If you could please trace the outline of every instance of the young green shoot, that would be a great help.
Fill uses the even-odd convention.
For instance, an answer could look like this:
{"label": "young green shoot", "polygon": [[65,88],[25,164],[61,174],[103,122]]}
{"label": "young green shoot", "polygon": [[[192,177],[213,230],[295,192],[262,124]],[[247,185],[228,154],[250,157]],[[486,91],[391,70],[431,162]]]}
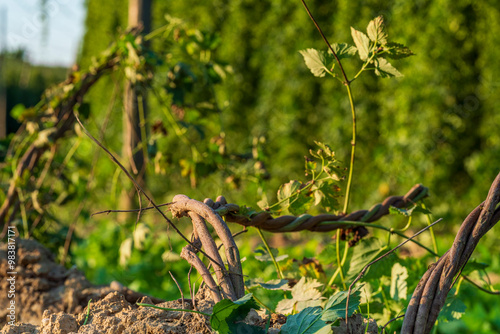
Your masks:
{"label": "young green shoot", "polygon": [[210,317],[212,315],[210,314],[194,310],[184,309],[167,308],[161,307],[155,305],[144,303],[137,303],[138,306],[147,307],[158,309],[166,311],[172,311],[183,312],[200,314],[206,316]]}
{"label": "young green shoot", "polygon": [[90,307],[92,300],[93,299],[90,299],[87,306],[87,311],[85,320],[83,324],[84,327],[87,323],[90,315]]}

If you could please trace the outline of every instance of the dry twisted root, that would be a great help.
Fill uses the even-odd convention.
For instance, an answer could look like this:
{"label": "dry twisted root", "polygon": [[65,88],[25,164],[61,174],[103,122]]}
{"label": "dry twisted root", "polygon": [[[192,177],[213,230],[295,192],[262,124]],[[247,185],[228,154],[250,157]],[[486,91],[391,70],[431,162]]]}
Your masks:
{"label": "dry twisted root", "polygon": [[[271,232],[289,232],[306,230],[320,232],[325,232],[347,227],[347,225],[342,223],[344,221],[373,222],[388,214],[391,206],[402,208],[423,198],[428,195],[428,189],[420,184],[416,184],[405,196],[392,196],[387,198],[380,204],[375,205],[368,210],[359,210],[347,215],[322,214],[315,216],[305,214],[297,217],[289,215],[273,218],[269,212],[261,212],[254,215],[250,218],[245,216],[239,215],[240,207],[235,204],[228,204],[225,198],[220,195],[214,203],[211,199],[205,199],[204,203],[216,210],[221,216],[225,216],[226,221],[241,224],[239,225],[257,227],[263,230]],[[361,226],[354,228],[360,233],[367,230]]]}
{"label": "dry twisted root", "polygon": [[[215,301],[219,301],[221,297],[233,300],[240,298],[244,295],[244,288],[241,264],[239,252],[229,229],[226,224],[218,214],[210,207],[203,203],[190,198],[184,195],[176,195],[173,199],[170,209],[174,217],[189,216],[193,223],[193,230],[196,243],[200,243],[212,259],[211,263],[214,268],[220,287],[220,293],[210,275],[207,275],[208,269],[195,254],[194,248],[190,245],[184,247],[180,257],[185,259],[198,270],[211,290]],[[228,268],[226,269],[224,265],[215,243],[208,230],[205,221],[211,224],[224,245]]]}
{"label": "dry twisted root", "polygon": [[473,210],[464,221],[456,237],[451,249],[446,252],[438,261],[429,268],[420,281],[413,294],[406,312],[401,333],[406,334],[426,334],[430,332],[445,302],[448,293],[451,289],[454,277],[459,274],[467,262],[482,236],[500,220],[500,172],[491,186],[486,200]]}

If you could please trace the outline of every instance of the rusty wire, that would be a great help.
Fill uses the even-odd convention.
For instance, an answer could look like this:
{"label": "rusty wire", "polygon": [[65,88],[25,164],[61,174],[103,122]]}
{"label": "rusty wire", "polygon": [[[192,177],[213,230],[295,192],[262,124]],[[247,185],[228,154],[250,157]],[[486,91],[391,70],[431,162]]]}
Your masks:
{"label": "rusty wire", "polygon": [[[257,227],[263,230],[276,233],[283,232],[291,232],[307,230],[318,232],[326,232],[342,228],[350,227],[342,222],[373,222],[388,214],[391,206],[398,208],[404,208],[409,206],[428,195],[428,189],[420,184],[416,184],[405,196],[392,196],[387,198],[381,203],[375,205],[368,210],[359,210],[346,215],[321,214],[314,216],[307,214],[296,216],[287,215],[273,218],[271,213],[265,211],[255,214],[250,217],[239,214],[240,210],[239,206],[235,204],[228,204],[226,200],[223,196],[219,196],[215,202],[210,199],[205,199],[204,203],[216,210],[221,216],[225,216],[226,221],[236,223],[245,226],[250,226]],[[365,229],[361,225],[355,228],[360,228]]]}
{"label": "rusty wire", "polygon": [[440,311],[444,305],[447,296],[453,285],[455,277],[460,274],[478,243],[481,237],[489,231],[500,219],[500,172],[492,184],[486,200],[472,211],[462,224],[452,246],[435,264],[431,265],[418,284],[413,294],[406,312],[401,333],[406,334],[426,334],[430,332],[436,321]]}

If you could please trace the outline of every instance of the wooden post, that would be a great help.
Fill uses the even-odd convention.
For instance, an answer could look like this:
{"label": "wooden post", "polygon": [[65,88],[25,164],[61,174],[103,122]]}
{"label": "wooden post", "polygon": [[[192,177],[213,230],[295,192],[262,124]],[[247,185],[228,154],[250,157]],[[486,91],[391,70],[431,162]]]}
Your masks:
{"label": "wooden post", "polygon": [[[125,83],[123,100],[124,104],[123,121],[123,134],[122,153],[126,161],[125,167],[130,170],[140,186],[144,188],[146,182],[145,167],[146,158],[143,153],[144,151],[141,145],[146,145],[143,141],[147,139],[142,137],[144,124],[141,124],[141,119],[146,121],[147,109],[147,96],[145,91],[138,92],[138,87],[128,79]],[[151,29],[151,0],[129,0],[129,8],[128,27],[131,28],[139,26],[143,27],[142,35],[147,34]],[[123,190],[120,205],[121,209],[127,210],[133,207],[135,192],[132,188]],[[126,216],[121,216],[120,220],[126,219]]]}

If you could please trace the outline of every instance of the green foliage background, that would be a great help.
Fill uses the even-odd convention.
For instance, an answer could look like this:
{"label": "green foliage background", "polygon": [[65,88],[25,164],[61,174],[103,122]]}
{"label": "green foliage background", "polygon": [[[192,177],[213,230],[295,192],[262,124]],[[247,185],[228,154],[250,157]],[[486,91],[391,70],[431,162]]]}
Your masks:
{"label": "green foliage background", "polygon": [[[369,207],[388,195],[403,194],[415,183],[422,183],[431,189],[431,208],[436,217],[445,217],[445,222],[436,228],[442,231],[441,252],[449,247],[454,232],[467,214],[483,200],[500,164],[499,64],[496,60],[499,56],[500,10],[494,2],[462,1],[403,1],[310,1],[309,6],[331,42],[352,42],[349,25],[363,31],[369,20],[383,14],[391,38],[410,47],[416,55],[408,60],[393,62],[405,77],[398,79],[384,80],[368,75],[352,84],[358,116],[358,149],[351,210]],[[336,152],[338,158],[346,162],[349,158],[351,128],[349,106],[344,90],[335,80],[324,80],[311,76],[298,51],[310,47],[325,49],[323,42],[298,1],[201,1],[188,0],[154,2],[153,29],[162,25],[166,14],[183,19],[191,27],[220,34],[221,41],[215,57],[233,68],[233,74],[215,88],[222,109],[219,121],[225,132],[228,152],[250,151],[254,138],[265,138],[261,156],[271,178],[263,189],[271,198],[279,185],[291,179],[303,179],[303,157],[316,140],[328,143]],[[189,188],[187,180],[178,179],[179,170],[173,165],[168,178],[161,178],[161,187],[150,187],[167,201],[175,193],[185,193],[199,199],[224,194],[229,200],[254,206],[261,196],[251,182],[244,178],[235,184],[223,182],[228,171],[201,180],[196,190]],[[98,1],[88,0],[90,13],[81,63],[104,47],[100,30],[111,24],[124,26],[124,20],[109,21],[106,11],[91,9],[102,5]],[[484,247],[480,259],[498,268],[488,248],[494,246],[493,232],[482,241]],[[290,256],[317,256],[313,248],[304,252],[292,248]],[[95,34],[101,36],[101,43],[88,43]],[[356,67],[344,61],[348,74]],[[468,323],[469,327],[479,331],[478,324]],[[319,244],[326,237],[315,235]],[[117,13],[116,18],[125,16]]]}
{"label": "green foliage background", "polygon": [[[467,214],[484,199],[500,164],[500,103],[500,63],[500,9],[494,1],[451,0],[431,1],[343,1],[312,1],[308,4],[331,43],[352,42],[349,26],[363,31],[371,18],[383,15],[391,38],[410,47],[415,54],[411,59],[392,62],[405,77],[387,81],[368,74],[352,85],[358,116],[358,149],[350,210],[367,208],[390,195],[402,195],[417,182],[430,188],[431,196],[427,202],[435,217],[444,217],[444,223],[437,226],[441,253],[448,248],[458,227]],[[293,179],[303,180],[303,157],[316,141],[328,143],[347,167],[350,153],[351,121],[349,105],[344,89],[336,81],[312,77],[298,51],[308,48],[327,50],[299,1],[276,0],[198,1],[154,1],[153,30],[165,24],[165,15],[181,18],[187,26],[204,31],[209,36],[221,36],[212,56],[218,63],[232,68],[225,79],[213,86],[216,95],[208,95],[207,100],[220,106],[220,112],[192,110],[194,123],[204,128],[205,134],[190,134],[189,139],[196,143],[206,139],[204,135],[225,134],[225,151],[242,159],[242,164],[208,161],[200,170],[195,189],[188,177],[182,177],[183,167],[177,161],[187,158],[172,130],[156,143],[155,150],[163,153],[166,160],[163,173],[157,173],[152,163],[148,168],[148,188],[159,202],[169,202],[174,194],[183,193],[200,200],[224,194],[229,201],[254,206],[265,195],[272,201],[279,185]],[[85,195],[86,205],[75,236],[70,258],[97,284],[117,279],[133,288],[165,298],[176,293],[176,288],[167,278],[169,269],[181,276],[189,267],[175,257],[183,246],[172,232],[168,239],[164,224],[154,213],[143,216],[149,227],[143,231],[144,245],[133,250],[125,264],[120,264],[120,245],[134,234],[134,215],[125,223],[109,217],[90,218],[89,213],[104,209],[118,208],[118,189],[129,182],[117,174],[117,167],[101,155],[91,195]],[[79,61],[82,70],[126,28],[127,0],[101,1],[87,0],[86,32]],[[87,125],[96,134],[108,110],[112,110],[103,143],[117,153],[121,151],[121,85],[124,75],[117,73],[94,86],[87,99],[91,112]],[[468,310],[457,328],[479,333],[500,328],[488,306],[499,301],[492,296],[484,297],[484,303],[473,303],[474,290],[464,289]],[[295,234],[273,239],[276,246],[280,240],[291,258],[314,257],[330,242],[328,235]],[[96,148],[84,139],[75,155],[73,178],[84,188]],[[498,272],[500,263],[493,255],[500,250],[491,231],[481,243],[477,257]],[[250,257],[243,265],[246,272],[260,272],[263,278],[272,278],[273,270]],[[151,97],[148,128],[157,120],[165,122],[161,101]],[[258,242],[245,234],[239,241],[242,254],[252,254]],[[71,213],[82,197],[78,197],[57,214],[61,221],[72,221]],[[256,160],[264,164],[267,173],[266,180],[257,176]],[[67,228],[54,233],[54,245],[60,245],[66,234]],[[351,77],[358,64],[343,62]],[[168,64],[158,74],[158,80],[167,80]],[[153,49],[169,51],[168,45],[152,44]],[[196,102],[197,94],[187,94],[186,103]],[[115,89],[118,102],[109,106]],[[472,321],[475,315],[489,320],[482,322]],[[401,221],[391,218],[384,221],[389,225]],[[210,172],[204,172],[212,165],[220,166]]]}
{"label": "green foliage background", "polygon": [[[395,64],[406,77],[395,80],[379,80],[374,76],[355,83],[353,88],[358,111],[359,149],[353,202],[357,208],[364,207],[389,194],[403,193],[417,182],[425,184],[440,201],[433,213],[460,219],[481,201],[498,169],[500,157],[500,134],[495,130],[498,123],[497,98],[499,89],[496,41],[500,14],[494,3],[470,1],[409,2],[357,1],[340,1],[328,3],[317,1],[309,4],[331,42],[351,42],[348,26],[363,29],[371,18],[383,14],[391,36],[409,46],[417,54],[409,61],[400,61]],[[164,24],[164,14],[182,18],[189,26],[221,34],[221,42],[216,58],[231,65],[235,73],[216,88],[220,105],[227,103],[220,118],[228,139],[228,151],[250,149],[253,137],[265,137],[265,162],[275,186],[302,175],[303,154],[318,140],[328,143],[342,160],[347,161],[349,150],[350,114],[345,94],[335,81],[312,78],[297,51],[309,47],[326,49],[300,3],[285,1],[236,1],[229,3],[218,1],[167,1],[154,3],[153,28]],[[126,6],[124,1],[109,2],[110,11],[102,9],[102,4],[90,0],[86,33],[80,62],[83,66],[89,63],[89,58],[105,48],[120,26],[123,30],[126,19]],[[107,104],[95,103],[95,115]],[[109,89],[99,90],[102,96],[109,97]],[[166,186],[164,192],[179,192]],[[213,196],[213,186],[208,195]]]}

